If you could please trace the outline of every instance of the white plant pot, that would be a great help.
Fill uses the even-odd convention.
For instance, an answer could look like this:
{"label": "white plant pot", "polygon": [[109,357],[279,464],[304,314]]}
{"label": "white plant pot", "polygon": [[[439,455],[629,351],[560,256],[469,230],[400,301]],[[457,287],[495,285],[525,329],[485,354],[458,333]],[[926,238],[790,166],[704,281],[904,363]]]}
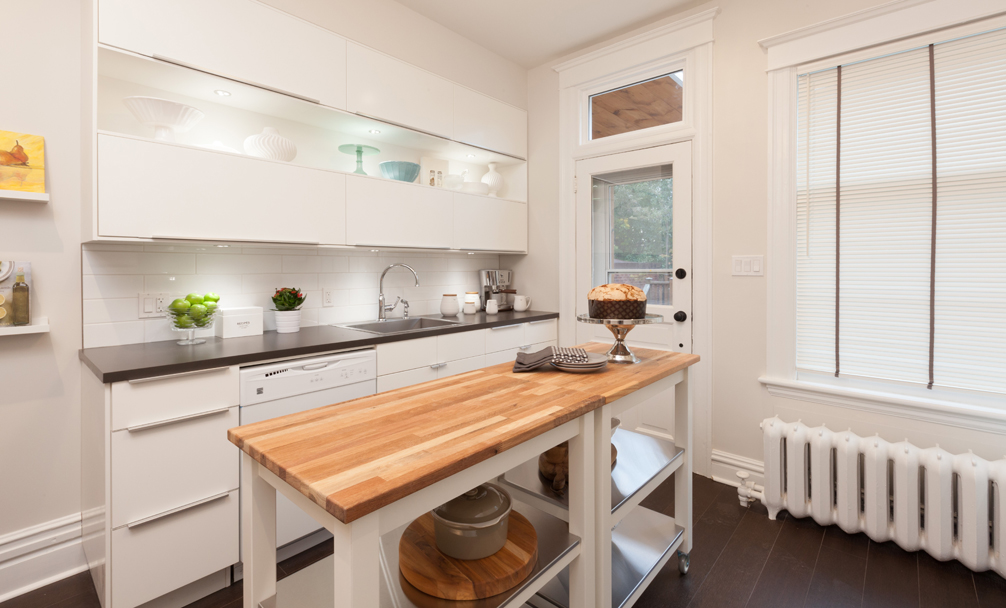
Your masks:
{"label": "white plant pot", "polygon": [[496,171],[497,163],[488,163],[489,171],[481,177],[481,182],[488,185],[488,196],[496,197],[498,192],[503,188],[503,176]]}
{"label": "white plant pot", "polygon": [[251,156],[288,162],[293,160],[297,154],[297,148],[292,141],[280,135],[276,128],[265,127],[261,134],[252,135],[246,138],[243,145],[246,153]]}
{"label": "white plant pot", "polygon": [[299,332],[301,320],[301,310],[295,310],[293,311],[275,311],[275,316],[277,331],[279,333],[294,333]]}

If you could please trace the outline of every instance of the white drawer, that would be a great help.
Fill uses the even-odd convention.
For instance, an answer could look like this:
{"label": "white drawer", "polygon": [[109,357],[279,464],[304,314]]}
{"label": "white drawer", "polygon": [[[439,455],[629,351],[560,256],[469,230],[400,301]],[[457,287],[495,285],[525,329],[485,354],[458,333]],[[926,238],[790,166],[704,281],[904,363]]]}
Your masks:
{"label": "white drawer", "polygon": [[478,356],[454,361],[450,361],[440,364],[437,370],[437,378],[443,378],[483,368],[485,365],[486,358],[484,354]]}
{"label": "white drawer", "polygon": [[239,408],[235,406],[223,411],[172,423],[161,423],[144,429],[115,431],[111,435],[111,457],[112,528],[118,527],[190,504],[204,498],[233,490],[239,486],[239,465],[238,450],[227,440],[227,429],[239,426]]}
{"label": "white drawer", "polygon": [[437,379],[437,369],[431,365],[422,368],[381,376],[377,380],[377,391],[380,393]]}
{"label": "white drawer", "polygon": [[515,324],[512,325],[493,327],[486,330],[486,353],[491,353],[516,348],[525,344],[524,339],[524,324]]}
{"label": "white drawer", "polygon": [[113,531],[111,537],[112,605],[116,608],[132,608],[229,566],[239,561],[239,490],[234,490],[220,497],[133,527],[123,527]]}
{"label": "white drawer", "polygon": [[525,335],[524,337],[525,343],[532,344],[550,341],[557,339],[557,319],[549,319],[547,320],[530,322],[525,324]]}
{"label": "white drawer", "polygon": [[466,332],[462,332],[437,336],[437,354],[439,362],[453,361],[470,358],[482,355],[486,352],[486,334],[488,330],[477,330]]}
{"label": "white drawer", "polygon": [[549,341],[528,345],[522,348],[520,347],[492,353],[486,355],[486,366],[491,366],[506,363],[513,363],[516,359],[517,352],[536,352],[549,346],[557,346],[556,340]]}
{"label": "white drawer", "polygon": [[377,363],[378,377],[407,370],[427,367],[437,363],[437,336],[377,345]]}
{"label": "white drawer", "polygon": [[112,383],[112,431],[186,416],[232,406],[239,405],[239,367],[228,367],[189,373],[116,383]]}

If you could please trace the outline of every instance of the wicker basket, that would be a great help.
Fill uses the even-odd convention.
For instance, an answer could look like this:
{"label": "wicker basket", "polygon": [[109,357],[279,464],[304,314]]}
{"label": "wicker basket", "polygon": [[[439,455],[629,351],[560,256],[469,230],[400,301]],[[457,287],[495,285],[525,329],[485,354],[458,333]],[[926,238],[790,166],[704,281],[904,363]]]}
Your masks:
{"label": "wicker basket", "polygon": [[647,301],[631,300],[588,300],[588,313],[591,318],[600,319],[640,319],[645,318]]}

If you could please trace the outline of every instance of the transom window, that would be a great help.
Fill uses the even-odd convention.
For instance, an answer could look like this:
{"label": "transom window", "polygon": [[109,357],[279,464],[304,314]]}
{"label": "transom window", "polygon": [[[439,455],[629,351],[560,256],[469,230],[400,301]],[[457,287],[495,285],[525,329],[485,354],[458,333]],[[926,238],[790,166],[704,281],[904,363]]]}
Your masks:
{"label": "transom window", "polygon": [[590,96],[590,131],[592,140],[673,123],[682,121],[683,112],[683,97],[684,75],[683,69],[661,76]]}

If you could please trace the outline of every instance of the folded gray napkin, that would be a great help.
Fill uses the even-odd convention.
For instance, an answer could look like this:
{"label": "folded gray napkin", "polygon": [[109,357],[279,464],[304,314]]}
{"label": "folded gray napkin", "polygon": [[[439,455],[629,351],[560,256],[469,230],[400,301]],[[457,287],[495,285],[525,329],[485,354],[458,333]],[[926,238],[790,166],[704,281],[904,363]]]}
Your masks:
{"label": "folded gray napkin", "polygon": [[513,370],[514,373],[527,372],[547,365],[553,362],[576,363],[586,363],[588,358],[585,349],[577,349],[554,347],[548,347],[534,353],[518,353]]}

